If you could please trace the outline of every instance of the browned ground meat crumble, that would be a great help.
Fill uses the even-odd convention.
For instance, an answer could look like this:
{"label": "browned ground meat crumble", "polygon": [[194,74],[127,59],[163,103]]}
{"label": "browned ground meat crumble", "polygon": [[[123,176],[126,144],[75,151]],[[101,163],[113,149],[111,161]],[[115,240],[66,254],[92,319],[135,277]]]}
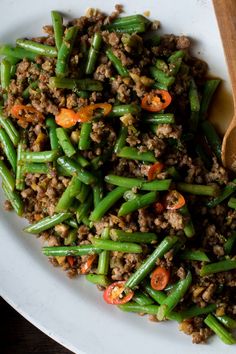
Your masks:
{"label": "browned ground meat crumble", "polygon": [[[194,78],[201,96],[203,86],[207,73],[207,64],[191,55],[190,47],[191,41],[185,36],[165,35],[161,37],[160,44],[154,46],[149,43],[142,34],[110,33],[101,26],[110,23],[123,11],[119,4],[109,17],[98,10],[90,9],[85,16],[75,19],[67,25],[78,25],[79,31],[70,60],[68,78],[84,78],[81,68],[85,59],[80,49],[82,43],[89,47],[94,32],[101,31],[104,45],[110,46],[115,54],[130,73],[129,78],[118,75],[114,67],[102,50],[99,54],[94,73],[91,77],[102,82],[104,86],[103,92],[92,92],[88,98],[82,98],[77,91],[52,88],[49,84],[50,77],[55,75],[56,59],[38,56],[35,62],[24,59],[17,64],[15,76],[11,81],[4,110],[8,117],[12,108],[16,104],[30,104],[45,116],[57,115],[61,107],[76,110],[91,103],[106,102],[113,104],[140,104],[140,100],[146,92],[150,91],[154,82],[149,73],[149,65],[155,65],[157,58],[166,58],[178,49],[185,50],[184,64],[188,65],[189,71],[180,70],[169,91],[172,97],[172,103],[167,110],[175,115],[176,124],[159,124],[154,133],[145,126],[143,116],[135,114],[113,119],[106,117],[92,123],[91,140],[90,149],[79,152],[90,161],[96,157],[102,157],[98,164],[104,175],[110,173],[130,177],[147,177],[149,164],[117,157],[112,151],[117,138],[121,122],[128,127],[127,146],[136,147],[140,152],[153,151],[156,158],[164,163],[166,167],[176,167],[187,183],[215,185],[222,189],[233,177],[213,155],[211,168],[207,169],[194,151],[192,144],[187,139],[187,121],[190,114],[188,95],[190,77]],[[181,310],[191,303],[203,307],[212,303],[216,303],[218,313],[227,314],[236,319],[236,270],[200,277],[199,272],[203,262],[180,260],[171,249],[163,259],[156,261],[171,271],[171,283],[184,278],[190,267],[194,278],[190,289],[175,310]],[[117,212],[121,202],[118,202],[106,215],[91,228],[82,224],[78,226],[76,238],[72,245],[90,244],[91,236],[100,236],[104,227],[115,227],[127,231],[155,232],[161,240],[165,235],[177,235],[182,241],[187,218],[175,210],[166,210],[159,215],[153,206],[141,209],[123,217],[118,217]],[[205,205],[208,197],[185,194],[197,235],[188,241],[186,247],[205,250],[213,263],[225,257],[224,243],[236,228],[236,211],[229,209],[226,201],[208,210]],[[54,213],[57,202],[70,181],[70,177],[58,175],[55,165],[50,164],[50,173],[46,175],[40,174],[25,174],[25,188],[21,193],[24,203],[24,216],[32,223]],[[118,252],[111,252],[110,263],[110,276],[113,281],[128,279],[155,247],[155,243],[149,246],[143,245],[143,254],[126,254]],[[50,150],[50,142],[45,122],[27,123],[28,140],[27,145],[29,150],[34,151]],[[199,316],[182,322],[179,326],[180,330],[191,335],[194,343],[204,343],[213,332],[203,323],[204,316]],[[71,228],[65,222],[39,235],[46,246],[62,246]],[[71,278],[81,273],[81,267],[89,256],[74,257],[74,262],[72,266],[66,257],[49,258],[54,266],[61,266]],[[33,39],[34,41],[54,46],[53,27],[44,25],[46,36]],[[70,133],[71,140],[77,145],[79,139],[80,129],[79,124]],[[29,88],[29,98],[25,99],[22,94],[29,84],[38,80],[38,88]],[[173,178],[166,169],[156,177],[160,179]],[[112,189],[111,185],[104,183],[104,194]],[[12,210],[11,202],[5,201],[5,210]],[[132,36],[133,47],[128,45],[127,36]],[[97,259],[89,271],[93,273],[96,269]],[[153,22],[153,30],[160,24]],[[156,320],[156,316],[150,316],[150,320]],[[161,198],[166,194],[162,191]]]}

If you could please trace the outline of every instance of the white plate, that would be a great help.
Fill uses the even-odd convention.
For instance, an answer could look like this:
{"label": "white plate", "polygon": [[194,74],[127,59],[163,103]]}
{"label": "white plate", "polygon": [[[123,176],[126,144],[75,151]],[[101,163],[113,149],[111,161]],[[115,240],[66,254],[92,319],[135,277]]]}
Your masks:
{"label": "white plate", "polygon": [[[193,345],[190,337],[178,332],[177,325],[169,323],[159,324],[150,322],[146,319],[132,314],[126,314],[111,306],[105,305],[102,299],[101,293],[97,291],[95,286],[89,284],[82,279],[72,280],[68,279],[63,272],[52,267],[41,253],[40,248],[40,243],[34,236],[24,234],[21,230],[24,222],[12,213],[5,212],[2,206],[4,198],[1,193],[0,240],[1,255],[0,260],[0,294],[20,313],[47,334],[76,353],[97,354],[141,354],[145,352],[151,354],[162,352],[169,354],[187,354],[235,353],[235,346],[231,347],[222,344],[216,337],[207,345]],[[200,52],[200,56],[208,61],[211,72],[228,81],[227,71],[212,5],[210,0],[148,0],[144,1],[126,0],[122,1],[128,14],[141,13],[147,10],[151,10],[151,17],[160,20],[162,24],[162,31],[166,33],[186,34],[196,40],[196,52]],[[14,42],[15,38],[40,34],[42,24],[50,24],[50,10],[56,9],[61,11],[70,17],[81,16],[87,7],[96,7],[104,10],[111,11],[117,1],[91,0],[52,0],[48,1],[14,0],[0,0],[1,13],[0,42]]]}

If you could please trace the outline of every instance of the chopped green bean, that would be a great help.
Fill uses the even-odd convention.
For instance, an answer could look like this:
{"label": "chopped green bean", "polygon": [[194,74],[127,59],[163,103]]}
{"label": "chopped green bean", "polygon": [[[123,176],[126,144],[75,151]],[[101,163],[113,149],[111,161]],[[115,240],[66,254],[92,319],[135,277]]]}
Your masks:
{"label": "chopped green bean", "polygon": [[151,123],[156,125],[161,124],[173,124],[175,123],[174,114],[170,113],[153,113],[148,115],[147,115],[145,119],[145,123]]}
{"label": "chopped green bean", "polygon": [[111,113],[110,112],[109,116],[114,117],[122,117],[122,116],[127,114],[138,115],[141,111],[141,107],[135,104],[127,104],[125,105],[117,105],[113,106]]}
{"label": "chopped green bean", "polygon": [[28,59],[34,61],[37,56],[38,55],[28,50],[26,50],[20,47],[13,47],[10,45],[1,45],[0,48],[0,55],[11,56],[20,60],[21,59],[27,58]]}
{"label": "chopped green bean", "polygon": [[216,187],[214,186],[209,185],[191,184],[186,183],[182,182],[178,182],[177,184],[177,188],[179,191],[189,193],[195,195],[214,196],[216,196],[218,191]]}
{"label": "chopped green bean", "polygon": [[[102,274],[107,275],[108,273],[110,261],[110,252],[105,250],[104,250],[100,253],[99,257],[97,269],[97,274]],[[101,235],[101,239],[105,240],[109,240],[109,228],[104,228],[104,229]]]}
{"label": "chopped green bean", "polygon": [[178,238],[174,236],[170,237],[171,236],[166,236],[163,240],[157,247],[153,252],[129,278],[126,283],[125,286],[132,289],[139,285],[140,282],[152,271],[155,266],[156,262],[158,258],[162,258],[175,244],[178,240]]}
{"label": "chopped green bean", "polygon": [[82,123],[81,128],[79,141],[79,145],[78,146],[80,150],[88,150],[90,148],[91,140],[90,135],[92,131],[92,123]]}
{"label": "chopped green bean", "polygon": [[235,320],[229,316],[227,315],[217,316],[216,314],[216,317],[218,320],[219,321],[226,327],[230,329],[235,329],[236,327],[236,320]]}
{"label": "chopped green bean", "polygon": [[55,210],[56,212],[67,211],[70,207],[72,203],[75,196],[78,195],[79,192],[81,188],[81,181],[75,176],[73,176],[69,184],[61,196],[55,208]]}
{"label": "chopped green bean", "polygon": [[128,214],[138,209],[148,206],[156,201],[158,196],[157,193],[158,192],[150,192],[143,195],[137,195],[136,198],[133,199],[123,203],[120,208],[118,212],[118,216],[123,216]]}
{"label": "chopped green bean", "polygon": [[[64,238],[64,245],[66,246],[71,245],[76,241],[78,236],[77,231],[78,230],[74,229],[72,230],[71,230],[66,238]],[[77,226],[78,228],[78,225]]]}
{"label": "chopped green bean", "polygon": [[206,121],[202,122],[201,127],[206,138],[212,150],[215,154],[219,161],[221,161],[221,141],[214,127],[209,121],[205,120]]}
{"label": "chopped green bean", "polygon": [[231,208],[236,209],[236,198],[235,197],[231,197],[228,202],[228,206]]}
{"label": "chopped green bean", "polygon": [[189,92],[189,96],[190,108],[192,112],[199,112],[200,108],[200,104],[199,97],[196,84],[194,80],[195,79],[191,79],[190,83]]}
{"label": "chopped green bean", "polygon": [[76,218],[78,223],[82,222],[82,221],[84,217],[88,217],[89,212],[92,205],[92,195],[90,194],[86,201],[79,206],[76,211]]}
{"label": "chopped green bean", "polygon": [[13,144],[5,130],[2,128],[0,128],[0,143],[3,150],[7,158],[7,159],[11,165],[14,172],[15,174],[16,170],[17,160],[17,156],[16,151]]}
{"label": "chopped green bean", "polygon": [[190,213],[186,205],[183,206],[183,207],[179,209],[180,214],[185,218],[187,219],[185,223],[184,230],[185,235],[190,238],[194,236],[195,234],[195,230]]}
{"label": "chopped green bean", "polygon": [[58,224],[70,218],[71,217],[71,213],[67,213],[61,212],[63,213],[54,214],[53,216],[49,216],[44,218],[37,222],[30,225],[24,229],[24,231],[29,233],[38,234],[53,227]]}
{"label": "chopped green bean", "polygon": [[6,187],[6,188],[12,192],[14,192],[13,191],[15,187],[15,180],[12,174],[5,164],[1,159],[0,161],[0,175],[2,179],[3,183]]}
{"label": "chopped green bean", "polygon": [[93,195],[94,207],[96,208],[98,204],[99,204],[103,197],[103,185],[101,181],[100,181],[95,185],[93,187]]}
{"label": "chopped green bean", "polygon": [[17,39],[16,42],[17,45],[22,48],[30,52],[34,53],[38,55],[49,57],[57,57],[57,50],[55,47],[47,45],[32,41],[32,40],[21,39]]}
{"label": "chopped green bean", "polygon": [[121,60],[113,53],[112,49],[107,49],[106,52],[106,54],[108,58],[114,66],[120,76],[121,75],[123,77],[129,76],[129,72],[122,64]]}
{"label": "chopped green bean", "polygon": [[236,260],[226,259],[228,260],[223,260],[215,263],[211,263],[206,265],[203,265],[200,271],[200,276],[205,276],[211,274],[222,272],[225,272],[231,270],[236,269]]}
{"label": "chopped green bean", "polygon": [[11,77],[11,66],[10,62],[9,62],[5,59],[4,58],[1,62],[1,86],[3,90],[7,90],[8,87],[10,83]]}
{"label": "chopped green bean", "polygon": [[92,221],[96,221],[100,220],[107,211],[122,197],[124,193],[127,189],[123,187],[117,187],[106,195],[95,208],[91,214],[90,216],[90,220]]}
{"label": "chopped green bean", "polygon": [[76,79],[66,78],[54,77],[50,77],[49,82],[50,87],[55,88],[70,89],[74,91],[76,90],[91,91],[101,91],[103,90],[103,86],[101,82],[96,80],[90,79]]}
{"label": "chopped green bean", "polygon": [[92,240],[91,241],[94,246],[100,249],[108,251],[114,251],[126,253],[140,253],[142,252],[142,248],[140,245],[133,243],[118,242],[110,240],[100,239],[94,237],[90,239]]}
{"label": "chopped green bean", "polygon": [[120,131],[118,137],[114,146],[114,153],[116,154],[124,147],[126,143],[126,139],[128,135],[128,128],[126,126],[122,125],[121,126]]}
{"label": "chopped green bean", "polygon": [[201,261],[209,262],[210,260],[204,251],[198,250],[185,250],[178,256],[182,259],[186,260]]}
{"label": "chopped green bean", "polygon": [[192,280],[192,276],[190,272],[188,272],[186,278],[179,281],[176,286],[162,303],[158,311],[157,317],[160,321],[164,319],[168,314],[170,314],[173,309],[174,309],[184,296],[191,284]]}
{"label": "chopped green bean", "polygon": [[68,135],[68,134],[65,129],[60,127],[61,128],[56,128],[56,132],[58,140],[59,143],[63,150],[65,154],[69,157],[73,156],[76,152],[70,139]]}
{"label": "chopped green bean", "polygon": [[59,148],[59,144],[57,135],[56,130],[57,126],[58,127],[55,121],[55,118],[51,117],[48,117],[46,120],[46,125],[49,129],[49,133],[50,145],[52,150],[58,150]]}
{"label": "chopped green bean", "polygon": [[118,306],[122,311],[129,312],[141,313],[155,315],[157,314],[159,307],[158,305],[152,305],[154,304],[146,305],[140,305],[134,302],[131,301],[125,304],[119,305]]}
{"label": "chopped green bean", "polygon": [[125,177],[110,174],[110,175],[105,176],[105,180],[107,183],[131,189],[132,188],[138,188],[142,190],[162,191],[170,189],[169,188],[172,180],[168,179],[164,180],[146,181],[142,179]]}
{"label": "chopped green bean", "polygon": [[213,96],[217,88],[221,81],[220,79],[209,79],[211,80],[207,80],[204,85],[202,98],[201,102],[200,113],[202,119],[205,119]]}
{"label": "chopped green bean", "polygon": [[20,194],[18,194],[18,192],[10,190],[6,184],[2,183],[2,188],[6,196],[6,197],[10,202],[13,208],[17,214],[17,215],[22,216],[24,209],[24,205],[22,200]]}
{"label": "chopped green bean", "polygon": [[24,167],[21,160],[22,160],[22,154],[26,147],[26,143],[25,139],[22,139],[19,143],[17,149],[17,158],[16,177],[16,189],[18,190],[22,190],[25,188],[24,173]]}
{"label": "chopped green bean", "polygon": [[112,229],[111,229],[110,233],[111,239],[115,241],[126,242],[146,243],[152,243],[152,242],[157,240],[157,236],[155,233],[141,232],[126,232],[122,230]]}
{"label": "chopped green bean", "polygon": [[83,183],[82,182],[81,188],[79,192],[76,197],[81,203],[84,203],[88,196],[90,192],[91,191],[89,186]]}
{"label": "chopped green bean", "polygon": [[137,160],[147,162],[156,162],[156,159],[152,151],[143,152],[139,152],[136,148],[125,146],[127,147],[123,147],[117,154],[118,157],[124,157],[122,158]]}
{"label": "chopped green bean", "polygon": [[98,254],[102,251],[92,245],[81,245],[79,246],[62,246],[44,247],[43,246],[42,251],[45,256],[53,257],[58,256],[81,256],[91,254]]}
{"label": "chopped green bean", "polygon": [[18,146],[17,145],[20,139],[20,135],[18,131],[15,127],[10,118],[8,118],[4,117],[2,110],[2,108],[0,108],[0,125],[6,132],[12,142],[14,146]]}
{"label": "chopped green bean", "polygon": [[77,176],[80,180],[82,182],[86,184],[92,184],[96,182],[96,178],[93,174],[88,171],[87,171],[84,169],[77,163],[68,157],[64,156],[57,159],[58,164],[63,167],[64,170],[69,173],[73,176]]}
{"label": "chopped green bean", "polygon": [[76,155],[76,159],[80,165],[84,168],[89,166],[90,162],[84,158],[81,154],[77,153]]}
{"label": "chopped green bean", "polygon": [[28,162],[43,163],[52,162],[56,160],[58,156],[58,150],[51,150],[47,151],[34,152],[30,151],[22,151],[21,156],[21,162]]}
{"label": "chopped green bean", "polygon": [[224,188],[218,196],[207,203],[207,206],[210,208],[214,207],[219,204],[223,202],[226,199],[232,194],[236,191],[236,179],[234,179],[234,180],[224,187]]}
{"label": "chopped green bean", "polygon": [[136,291],[132,299],[134,301],[139,305],[141,306],[150,305],[154,303],[153,299],[151,298],[146,294],[142,291]]}
{"label": "chopped green bean", "polygon": [[190,307],[185,310],[180,311],[179,314],[181,317],[181,321],[185,320],[186,319],[192,318],[206,314],[214,312],[216,309],[216,304],[210,304],[204,307],[200,307],[196,305],[194,305]]}
{"label": "chopped green bean", "polygon": [[150,74],[153,79],[162,84],[168,87],[168,88],[174,83],[175,79],[175,77],[173,76],[168,76],[167,74],[153,66],[151,66],[149,70],[150,70]]}
{"label": "chopped green bean", "polygon": [[95,68],[95,66],[100,48],[102,43],[102,36],[100,33],[96,32],[93,37],[88,55],[86,69],[85,71],[88,75],[93,73]]}
{"label": "chopped green bean", "polygon": [[235,344],[236,342],[236,341],[232,334],[228,332],[225,328],[212,314],[208,314],[204,321],[207,326],[211,328],[214,333],[226,344],[230,344],[228,345]]}
{"label": "chopped green bean", "polygon": [[52,24],[53,26],[55,42],[57,50],[59,51],[60,48],[62,43],[63,35],[64,31],[63,26],[63,19],[60,13],[56,11],[51,11]]}
{"label": "chopped green bean", "polygon": [[65,77],[68,73],[68,63],[74,44],[78,31],[78,27],[76,26],[72,26],[67,29],[63,38],[62,41],[60,48],[58,52],[57,58],[56,69],[55,67],[56,76],[61,77]]}
{"label": "chopped green bean", "polygon": [[236,232],[232,232],[232,233],[226,241],[224,245],[224,249],[226,255],[231,254],[235,243],[236,243]]}
{"label": "chopped green bean", "polygon": [[107,287],[110,283],[110,282],[107,276],[102,274],[87,274],[85,277],[87,278],[85,279],[92,283],[98,285],[105,287]]}

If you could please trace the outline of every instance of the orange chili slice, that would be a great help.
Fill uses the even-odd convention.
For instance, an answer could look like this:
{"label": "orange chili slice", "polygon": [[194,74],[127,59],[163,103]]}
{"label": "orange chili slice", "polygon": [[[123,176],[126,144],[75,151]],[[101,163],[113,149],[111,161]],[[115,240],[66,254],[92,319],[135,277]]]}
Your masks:
{"label": "orange chili slice", "polygon": [[171,190],[166,197],[166,208],[170,210],[176,210],[182,208],[185,204],[186,203],[185,199],[182,194],[181,194],[176,190]]}
{"label": "orange chili slice", "polygon": [[151,276],[151,287],[155,290],[161,290],[165,289],[165,288],[169,282],[170,278],[170,271],[163,267],[158,266],[154,271]]}
{"label": "orange chili slice", "polygon": [[118,305],[124,304],[130,301],[134,295],[134,293],[131,289],[125,288],[125,281],[118,281],[109,285],[104,292],[103,297],[105,301],[109,304]]}
{"label": "orange chili slice", "polygon": [[81,269],[81,273],[84,274],[88,272],[92,266],[92,265],[95,260],[97,256],[96,254],[92,254],[94,255],[90,255],[86,261],[86,262],[82,264]]}
{"label": "orange chili slice", "polygon": [[159,162],[156,163],[150,166],[149,170],[148,171],[148,180],[150,180],[150,181],[155,179],[158,174],[163,170],[164,166],[164,164]]}
{"label": "orange chili slice", "polygon": [[141,107],[145,110],[152,112],[158,112],[165,109],[165,108],[169,106],[172,100],[172,99],[168,91],[164,90],[153,90],[143,96],[141,103]]}
{"label": "orange chili slice", "polygon": [[77,113],[75,112],[71,109],[61,108],[59,113],[55,118],[56,123],[64,128],[69,128],[73,126],[77,123]]}
{"label": "orange chili slice", "polygon": [[92,104],[84,107],[80,109],[77,113],[77,121],[80,122],[86,122],[90,121],[94,118],[94,114],[96,111],[97,110],[103,110],[102,115],[104,116],[108,115],[111,111],[112,109],[112,105],[107,103],[98,103],[96,104]]}
{"label": "orange chili slice", "polygon": [[17,105],[14,105],[11,109],[11,115],[16,119],[18,119],[18,124],[24,128],[28,127],[28,123],[36,123],[44,121],[44,115],[40,112],[36,110],[33,106],[23,105],[19,105],[21,104]]}
{"label": "orange chili slice", "polygon": [[73,267],[75,262],[75,258],[72,256],[67,256],[67,261],[71,267]]}

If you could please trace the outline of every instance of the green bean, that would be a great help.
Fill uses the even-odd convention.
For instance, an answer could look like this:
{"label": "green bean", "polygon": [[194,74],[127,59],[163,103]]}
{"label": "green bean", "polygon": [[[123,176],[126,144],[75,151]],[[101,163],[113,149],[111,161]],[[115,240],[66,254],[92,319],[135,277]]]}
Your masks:
{"label": "green bean", "polygon": [[39,55],[47,57],[53,57],[51,58],[57,57],[57,50],[55,47],[47,45],[32,41],[32,40],[21,39],[17,39],[16,42],[17,46],[18,46],[28,51],[36,54]]}
{"label": "green bean", "polygon": [[236,198],[235,197],[231,197],[228,202],[228,206],[231,208],[236,209]]}
{"label": "green bean", "polygon": [[111,113],[110,112],[109,116],[114,117],[122,117],[122,116],[127,114],[138,115],[141,111],[141,107],[135,104],[128,104],[124,105],[124,104],[122,105],[117,105],[113,106]]}
{"label": "green bean", "polygon": [[120,18],[114,20],[111,24],[104,26],[104,29],[111,31],[129,33],[138,33],[145,32],[146,28],[150,23],[150,21],[143,16],[141,15],[135,15],[131,16],[128,16]]}
{"label": "green bean", "polygon": [[84,98],[89,98],[90,97],[90,93],[87,91],[80,90],[78,91],[79,90],[74,90],[74,91],[78,97],[82,98],[86,99]]}
{"label": "green bean", "polygon": [[90,148],[91,140],[90,135],[92,131],[92,123],[82,123],[81,126],[81,130],[80,134],[79,145],[78,146],[80,150],[88,150]]}
{"label": "green bean", "polygon": [[168,73],[169,69],[168,64],[162,59],[158,58],[156,61],[156,65],[155,63],[156,68],[164,72]]}
{"label": "green bean", "polygon": [[100,249],[108,251],[113,251],[127,253],[141,253],[142,251],[142,247],[139,245],[134,243],[116,242],[116,241],[100,239],[94,237],[90,239],[92,240],[91,241],[94,246]]}
{"label": "green bean", "polygon": [[141,313],[155,315],[157,314],[159,307],[158,305],[152,305],[154,304],[146,305],[141,305],[137,304],[134,302],[131,301],[125,304],[119,305],[118,306],[122,311],[129,312]]}
{"label": "green bean", "polygon": [[50,144],[52,150],[58,150],[59,148],[59,144],[57,135],[56,130],[57,126],[58,127],[55,121],[55,118],[51,117],[48,117],[46,120],[46,128],[47,126],[49,130],[49,134]]}
{"label": "green bean", "polygon": [[93,37],[88,55],[86,69],[85,71],[87,75],[91,74],[94,72],[95,66],[100,48],[102,43],[102,36],[100,33],[96,32]]}
{"label": "green bean", "polygon": [[53,257],[58,256],[81,256],[91,254],[98,254],[102,251],[92,245],[81,245],[79,246],[62,246],[44,247],[43,246],[42,251],[45,256],[49,256]]}
{"label": "green bean", "polygon": [[7,90],[8,87],[10,83],[11,78],[11,74],[10,72],[11,68],[11,64],[5,59],[4,58],[1,62],[1,86],[3,90]]}
{"label": "green bean", "polygon": [[158,196],[157,193],[158,192],[150,192],[143,195],[137,195],[134,199],[123,203],[120,208],[118,212],[118,216],[123,216],[129,214],[138,209],[144,208],[144,207],[148,206],[156,201]]}
{"label": "green bean", "polygon": [[171,179],[160,180],[148,181],[148,182],[142,179],[125,177],[110,174],[110,175],[105,176],[105,180],[107,183],[119,186],[129,188],[127,189],[135,188],[135,187],[140,189],[143,190],[161,191],[168,190],[171,184]]}
{"label": "green bean", "polygon": [[206,120],[207,121],[202,122],[201,127],[204,134],[212,150],[215,154],[219,161],[221,161],[221,141],[214,127],[210,122]]}
{"label": "green bean", "polygon": [[155,233],[141,232],[126,232],[122,230],[112,229],[111,228],[110,235],[113,241],[127,242],[146,243],[152,243],[152,242],[157,240],[157,236]]}
{"label": "green bean", "polygon": [[2,183],[2,188],[6,196],[6,197],[10,202],[13,208],[17,214],[17,215],[22,216],[24,209],[24,205],[20,195],[17,191],[13,191],[9,189],[7,185],[4,183]]}
{"label": "green bean", "polygon": [[60,127],[61,128],[56,128],[56,132],[59,144],[62,148],[62,149],[67,156],[69,157],[73,156],[76,152],[76,151],[73,146],[72,142],[71,142],[69,137],[68,134],[65,129]]}
{"label": "green bean", "polygon": [[160,321],[164,319],[167,315],[171,313],[171,312],[178,304],[184,296],[190,286],[192,281],[192,277],[191,272],[188,272],[186,278],[182,280],[179,281],[176,286],[162,303],[158,311],[157,317]]}
{"label": "green bean", "polygon": [[126,143],[126,139],[128,135],[128,128],[126,126],[122,125],[121,126],[120,131],[118,137],[114,146],[114,153],[116,154],[124,147]]}
{"label": "green bean", "polygon": [[181,50],[179,50],[175,52],[168,58],[169,68],[169,73],[175,76],[179,71],[182,63],[182,59],[183,59],[185,55],[185,51]]}
{"label": "green bean", "polygon": [[63,35],[64,32],[63,27],[63,19],[60,13],[56,11],[51,11],[52,24],[53,26],[55,42],[57,50],[59,51],[60,48],[62,43]]}
{"label": "green bean", "polygon": [[15,186],[15,180],[10,171],[2,160],[0,160],[0,175],[2,179],[3,183],[6,187],[6,188],[12,192],[14,190]]}
{"label": "green bean", "polygon": [[32,52],[19,47],[13,47],[10,45],[1,45],[0,48],[0,55],[11,56],[14,58],[21,59],[27,58],[28,59],[34,61],[37,56],[34,52],[33,54]]}
{"label": "green bean", "polygon": [[70,173],[73,177],[73,175],[77,176],[80,180],[82,182],[86,184],[92,184],[96,182],[96,178],[93,174],[88,171],[87,171],[84,169],[77,163],[68,157],[64,156],[57,159],[58,164],[64,168],[66,172]]}
{"label": "green bean", "polygon": [[233,249],[233,247],[236,241],[236,232],[232,232],[232,233],[226,241],[224,245],[224,250],[226,255],[231,254],[231,253]]}
{"label": "green bean", "polygon": [[153,299],[152,299],[146,294],[142,291],[136,291],[132,299],[134,301],[139,305],[142,306],[148,305],[152,305],[154,303]]}
{"label": "green bean", "polygon": [[[97,274],[102,274],[107,275],[109,270],[110,258],[110,252],[105,250],[100,253],[98,263],[97,270]],[[101,235],[101,239],[105,240],[109,240],[109,228],[107,227],[108,228],[104,228],[102,233]]]}
{"label": "green bean", "polygon": [[81,181],[75,176],[73,176],[69,184],[61,196],[56,206],[55,210],[56,212],[67,211],[70,207],[72,203],[74,198],[79,192],[81,188]]}
{"label": "green bean", "polygon": [[189,92],[189,96],[190,108],[192,112],[199,112],[200,108],[200,102],[198,93],[196,84],[193,78],[192,80],[191,78],[190,83]]}
{"label": "green bean", "polygon": [[85,277],[87,278],[85,279],[92,283],[98,285],[105,287],[107,287],[110,283],[110,282],[106,275],[98,274],[87,274]]}
{"label": "green bean", "polygon": [[61,212],[63,213],[54,214],[53,216],[49,216],[44,218],[37,222],[30,225],[24,229],[24,231],[29,233],[38,234],[55,226],[70,218],[71,217],[71,213],[67,213]]}
{"label": "green bean", "polygon": [[178,240],[178,238],[174,236],[172,237],[168,236],[163,239],[163,240],[157,247],[153,252],[141,265],[129,278],[126,283],[125,286],[132,289],[139,285],[140,282],[152,271],[156,264],[157,259],[163,257],[175,244]]}
{"label": "green bean", "polygon": [[117,154],[118,157],[122,157],[128,159],[137,160],[147,162],[156,162],[156,159],[152,151],[143,152],[139,152],[136,148],[130,147],[126,146],[128,147],[123,147]]}
{"label": "green bean", "polygon": [[62,176],[69,177],[72,175],[61,166],[56,162],[55,164],[56,168],[57,175]]}
{"label": "green bean", "polygon": [[216,314],[216,317],[218,320],[219,321],[226,327],[230,329],[235,329],[236,327],[236,320],[235,320],[227,315],[217,316]]}
{"label": "green bean", "polygon": [[162,84],[163,84],[168,87],[169,87],[174,83],[175,79],[176,78],[172,76],[168,76],[167,74],[153,66],[152,65],[149,69],[151,77],[155,80]]}
{"label": "green bean", "polygon": [[17,156],[16,151],[12,142],[6,132],[3,128],[0,128],[0,143],[3,150],[7,158],[7,159],[11,165],[14,172],[14,173],[16,172]]}
{"label": "green bean", "polygon": [[17,149],[17,158],[16,177],[16,189],[18,190],[22,190],[25,188],[24,173],[24,167],[21,160],[22,160],[22,154],[26,147],[26,140],[23,138],[19,143]]}
{"label": "green bean", "polygon": [[98,204],[99,204],[103,197],[103,185],[101,181],[100,181],[95,185],[93,187],[93,195],[94,207],[96,208]]}
{"label": "green bean", "polygon": [[181,321],[191,318],[214,312],[216,308],[216,304],[210,304],[204,307],[200,307],[196,305],[194,305],[190,307],[185,310],[179,312],[180,318],[181,316]]}
{"label": "green bean", "polygon": [[174,114],[170,113],[155,113],[147,115],[145,119],[145,123],[152,123],[156,125],[161,124],[173,124],[175,123]]}
{"label": "green bean", "polygon": [[230,344],[228,345],[235,344],[236,342],[236,341],[232,334],[228,332],[222,324],[211,314],[209,314],[205,319],[204,321],[207,326],[211,328],[211,330],[226,344]]}
{"label": "green bean", "polygon": [[220,79],[210,79],[205,82],[203,92],[201,103],[200,112],[201,118],[204,119],[206,118],[207,112],[211,102],[213,96],[217,88],[221,81]]}
{"label": "green bean", "polygon": [[217,188],[214,186],[209,185],[191,184],[186,183],[182,182],[178,182],[177,184],[177,188],[179,191],[189,193],[195,195],[214,196],[217,194]]}
{"label": "green bean", "polygon": [[[75,219],[69,219],[65,221],[65,223],[75,229],[78,229],[78,225]],[[72,231],[74,231],[73,229]],[[76,231],[77,233],[77,230]]]}
{"label": "green bean", "polygon": [[26,173],[35,173],[48,175],[46,174],[50,173],[50,167],[47,165],[43,163],[30,163],[26,162],[22,167],[23,167],[23,172]]}
{"label": "green bean", "polygon": [[234,180],[224,187],[224,188],[218,196],[207,203],[207,206],[210,208],[214,207],[219,204],[221,203],[236,191],[236,179],[234,179]]}
{"label": "green bean", "polygon": [[159,82],[155,82],[152,84],[152,88],[155,89],[168,91],[168,86],[165,84]]}
{"label": "green bean", "polygon": [[[72,229],[74,230],[71,230],[66,238],[64,238],[64,245],[67,246],[73,244],[74,244],[77,239],[78,235],[77,233],[77,229]],[[78,225],[77,226],[78,228]]]}
{"label": "green bean", "polygon": [[[5,54],[5,55],[5,59],[10,63],[15,66],[19,61],[19,58],[13,57],[15,56]],[[4,54],[1,54],[2,47],[5,47],[5,45],[1,46],[0,47],[0,55],[4,55]]]}
{"label": "green bean", "polygon": [[187,219],[185,223],[184,230],[185,235],[190,238],[194,236],[195,234],[195,230],[190,213],[186,205],[183,206],[183,207],[179,209],[179,213]]}
{"label": "green bean", "polygon": [[28,162],[43,163],[52,162],[56,160],[58,156],[58,150],[51,150],[47,151],[34,152],[28,151],[22,151],[21,156],[21,162]]}
{"label": "green bean", "polygon": [[111,62],[117,71],[120,76],[124,77],[129,76],[129,72],[122,64],[121,60],[113,53],[112,49],[107,49],[106,52],[106,54],[108,58]]}
{"label": "green bean", "polygon": [[81,188],[79,192],[76,197],[81,203],[84,203],[88,196],[91,191],[90,187],[87,185],[83,183],[82,182]]}
{"label": "green bean", "polygon": [[77,208],[76,213],[76,218],[78,223],[82,222],[82,221],[84,217],[88,217],[88,214],[92,205],[92,195],[90,194],[86,201]]}
{"label": "green bean", "polygon": [[173,166],[169,167],[166,170],[166,171],[168,174],[169,175],[173,178],[174,181],[177,181],[181,179],[181,176],[178,170]]}
{"label": "green bean", "polygon": [[78,31],[78,27],[76,26],[72,26],[67,29],[63,38],[62,41],[60,48],[58,52],[57,58],[56,69],[55,67],[56,76],[61,77],[65,77],[68,73],[68,63],[74,44]]}
{"label": "green bean", "polygon": [[4,117],[2,110],[2,108],[0,108],[0,125],[6,132],[12,142],[14,146],[18,146],[17,145],[20,139],[20,135],[18,131],[15,127],[10,118],[8,118]]}
{"label": "green bean", "polygon": [[106,195],[95,208],[91,214],[90,216],[90,220],[92,221],[96,221],[100,220],[107,211],[122,197],[124,193],[127,189],[123,187],[117,187]]}
{"label": "green bean", "polygon": [[215,263],[211,263],[206,265],[203,265],[200,271],[200,276],[205,276],[211,274],[222,272],[225,272],[231,270],[236,269],[236,260],[226,259],[228,260],[223,260]]}
{"label": "green bean", "polygon": [[209,262],[210,260],[204,251],[198,250],[186,250],[182,252],[180,252],[182,253],[178,256],[182,259],[186,260],[201,261]]}
{"label": "green bean", "polygon": [[38,87],[38,81],[37,81],[30,83],[28,87],[23,91],[22,96],[24,99],[28,99],[30,95],[30,89],[37,89]]}
{"label": "green bean", "polygon": [[76,158],[76,159],[80,165],[84,168],[89,166],[90,162],[84,158],[81,154],[77,153]]}
{"label": "green bean", "polygon": [[195,133],[197,129],[199,121],[199,111],[192,111],[190,115],[189,121],[188,123],[190,132]]}
{"label": "green bean", "polygon": [[49,85],[51,88],[55,88],[70,89],[74,91],[76,90],[91,91],[101,91],[103,90],[103,86],[101,82],[96,80],[90,79],[76,79],[66,78],[54,77],[50,77],[49,81]]}

